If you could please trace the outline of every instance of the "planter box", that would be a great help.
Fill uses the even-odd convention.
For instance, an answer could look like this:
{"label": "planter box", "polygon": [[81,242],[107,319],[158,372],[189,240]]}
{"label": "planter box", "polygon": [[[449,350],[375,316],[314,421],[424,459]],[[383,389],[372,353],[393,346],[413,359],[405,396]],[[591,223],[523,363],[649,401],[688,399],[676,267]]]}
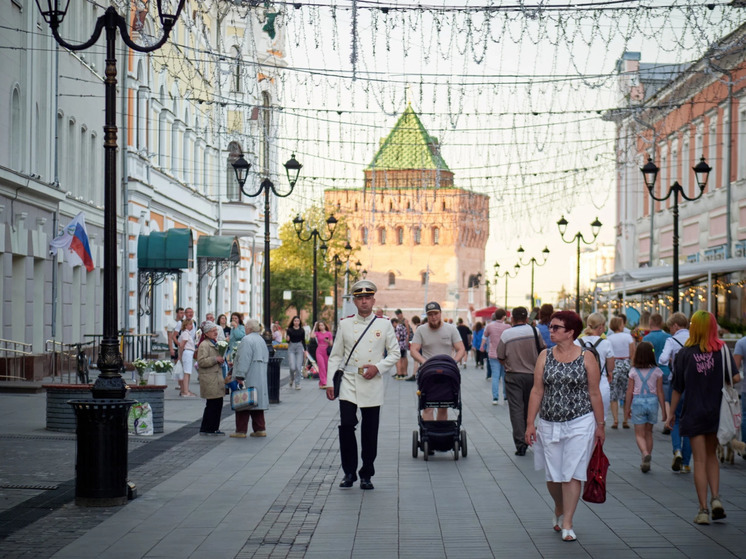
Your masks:
{"label": "planter box", "polygon": [[[55,431],[76,432],[76,420],[74,410],[67,402],[71,400],[92,399],[91,385],[73,384],[47,384],[42,386],[46,391],[46,429]],[[153,419],[154,433],[164,433],[164,392],[166,386],[144,385],[146,386],[130,386],[127,397],[142,403],[148,402],[153,412]]]}

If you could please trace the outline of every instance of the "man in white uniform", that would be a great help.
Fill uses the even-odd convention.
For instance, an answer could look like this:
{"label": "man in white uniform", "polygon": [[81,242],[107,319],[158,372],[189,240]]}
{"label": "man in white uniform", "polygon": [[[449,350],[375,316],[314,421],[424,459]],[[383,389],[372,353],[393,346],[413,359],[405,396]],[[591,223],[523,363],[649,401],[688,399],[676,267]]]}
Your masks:
{"label": "man in white uniform", "polygon": [[[375,317],[372,312],[375,301],[376,286],[370,280],[360,280],[352,286],[351,293],[358,312],[341,321],[328,363],[328,371],[345,370],[339,391],[340,420],[339,432],[341,460],[344,477],[340,484],[341,488],[351,488],[359,475],[361,490],[374,489],[371,479],[375,472],[374,463],[377,453],[377,441],[380,411],[384,396],[383,374],[396,365],[400,357],[399,346],[393,328],[388,319]],[[358,421],[357,414],[358,406],[361,413],[361,451],[362,467],[356,472],[358,464],[357,440],[355,432]],[[328,374],[326,387],[328,400],[334,400],[333,374]]]}

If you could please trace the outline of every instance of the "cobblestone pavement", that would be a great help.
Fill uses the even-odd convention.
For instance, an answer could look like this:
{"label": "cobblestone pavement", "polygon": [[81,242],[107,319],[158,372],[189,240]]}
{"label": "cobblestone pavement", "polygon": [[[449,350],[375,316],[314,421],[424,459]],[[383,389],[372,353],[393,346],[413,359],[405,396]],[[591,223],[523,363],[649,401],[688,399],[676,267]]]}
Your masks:
{"label": "cobblestone pavement", "polygon": [[[173,390],[166,391],[166,433],[152,438],[130,437],[129,478],[137,484],[138,497],[122,507],[85,508],[74,505],[75,436],[44,430],[45,394],[0,394],[0,419],[5,427],[0,442],[0,557],[115,558],[235,557],[240,558],[428,558],[551,557],[688,557],[697,558],[746,557],[746,461],[740,458],[721,468],[721,492],[729,518],[705,527],[691,523],[697,507],[692,477],[670,471],[670,442],[656,426],[652,471],[642,475],[632,430],[609,431],[605,449],[611,461],[607,503],[599,505],[580,504],[574,521],[578,542],[567,544],[550,528],[551,508],[542,473],[534,470],[531,452],[525,457],[514,457],[507,406],[493,406],[483,371],[470,367],[463,372],[464,427],[468,432],[469,456],[454,462],[452,453],[437,453],[427,462],[412,457],[412,433],[416,426],[414,384],[386,378],[386,402],[382,410],[374,491],[341,490],[336,486],[341,476],[337,438],[338,409],[312,381],[304,381],[300,392],[282,387],[281,402],[267,412],[268,438],[260,439],[207,438],[196,435],[204,401],[179,399]],[[223,412],[222,430],[232,432],[233,415],[227,405]]]}

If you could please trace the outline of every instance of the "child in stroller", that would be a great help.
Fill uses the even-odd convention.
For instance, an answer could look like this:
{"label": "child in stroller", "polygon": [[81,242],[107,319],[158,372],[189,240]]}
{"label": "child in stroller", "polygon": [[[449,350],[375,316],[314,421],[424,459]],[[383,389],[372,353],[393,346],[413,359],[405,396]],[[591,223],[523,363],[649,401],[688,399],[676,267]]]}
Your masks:
{"label": "child in stroller", "polygon": [[[426,462],[434,451],[454,451],[454,461],[459,459],[459,450],[463,457],[467,457],[467,439],[465,430],[461,430],[462,410],[460,387],[460,370],[454,359],[447,355],[437,355],[428,359],[419,369],[417,374],[418,420],[419,431],[413,431],[413,457],[417,458],[418,450],[422,450]],[[456,420],[424,421],[421,413],[425,408],[451,408],[457,411]]]}

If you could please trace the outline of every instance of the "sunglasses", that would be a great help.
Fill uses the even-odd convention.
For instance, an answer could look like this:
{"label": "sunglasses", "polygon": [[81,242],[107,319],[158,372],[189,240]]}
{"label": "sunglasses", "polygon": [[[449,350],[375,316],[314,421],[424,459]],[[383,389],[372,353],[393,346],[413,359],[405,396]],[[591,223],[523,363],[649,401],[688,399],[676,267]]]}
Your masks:
{"label": "sunglasses", "polygon": [[562,325],[559,325],[555,324],[553,325],[549,325],[548,327],[551,331],[555,332],[561,329],[566,329],[566,327]]}

